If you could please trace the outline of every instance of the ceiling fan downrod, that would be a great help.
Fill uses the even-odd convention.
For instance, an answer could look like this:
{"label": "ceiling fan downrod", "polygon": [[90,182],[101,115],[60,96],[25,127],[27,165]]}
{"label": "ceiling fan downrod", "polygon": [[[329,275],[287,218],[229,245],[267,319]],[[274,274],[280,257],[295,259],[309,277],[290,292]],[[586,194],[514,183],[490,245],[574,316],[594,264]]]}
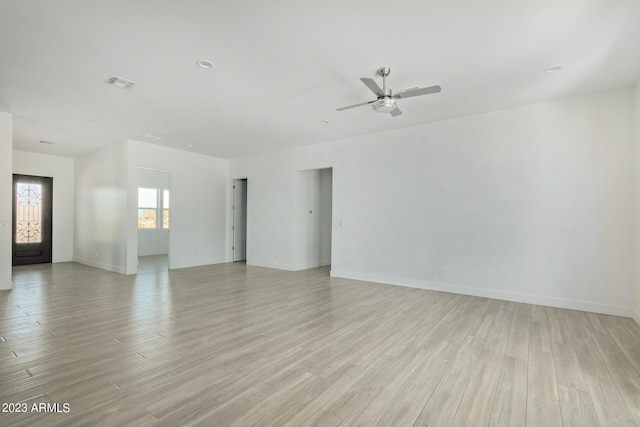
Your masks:
{"label": "ceiling fan downrod", "polygon": [[380,67],[376,72],[376,74],[382,77],[383,81],[383,85],[382,89],[383,93],[382,95],[386,97],[391,95],[391,90],[386,88],[386,77],[390,75],[391,69],[388,67]]}

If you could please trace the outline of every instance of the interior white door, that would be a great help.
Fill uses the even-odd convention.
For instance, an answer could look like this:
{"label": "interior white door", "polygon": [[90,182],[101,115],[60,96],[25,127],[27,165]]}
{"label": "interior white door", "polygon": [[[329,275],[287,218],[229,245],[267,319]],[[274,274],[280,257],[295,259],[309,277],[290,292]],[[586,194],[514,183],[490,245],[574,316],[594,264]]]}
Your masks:
{"label": "interior white door", "polygon": [[246,241],[247,219],[247,179],[236,179],[234,182],[233,218],[233,261],[246,261]]}

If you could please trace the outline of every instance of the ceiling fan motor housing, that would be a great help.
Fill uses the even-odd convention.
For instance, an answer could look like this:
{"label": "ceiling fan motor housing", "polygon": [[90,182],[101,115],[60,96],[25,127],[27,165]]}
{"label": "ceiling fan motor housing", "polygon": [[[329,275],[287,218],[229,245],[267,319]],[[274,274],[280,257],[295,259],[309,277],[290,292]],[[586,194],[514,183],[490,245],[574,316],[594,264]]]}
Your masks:
{"label": "ceiling fan motor housing", "polygon": [[372,106],[374,111],[382,113],[388,113],[395,109],[396,105],[395,101],[391,98],[386,97],[380,99],[375,102],[374,102]]}

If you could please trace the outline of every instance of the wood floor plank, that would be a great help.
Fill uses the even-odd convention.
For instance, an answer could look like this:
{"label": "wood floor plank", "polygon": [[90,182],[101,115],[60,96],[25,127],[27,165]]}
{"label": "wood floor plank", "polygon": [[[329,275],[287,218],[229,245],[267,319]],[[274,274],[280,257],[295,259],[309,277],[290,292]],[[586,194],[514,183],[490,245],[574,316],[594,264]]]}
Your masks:
{"label": "wood floor plank", "polygon": [[564,315],[574,348],[584,374],[593,377],[605,379],[610,379],[610,374],[604,361],[593,341],[579,313],[574,311],[566,311]]}
{"label": "wood floor plank", "polygon": [[554,342],[552,345],[552,355],[554,363],[554,370],[557,384],[578,390],[587,391],[587,387],[584,379],[584,375],[572,344],[562,344]]}
{"label": "wood floor plank", "polygon": [[622,327],[628,333],[634,338],[636,344],[640,344],[640,325],[630,318],[626,318],[618,317],[618,321]]}
{"label": "wood floor plank", "polygon": [[467,426],[472,424],[483,425],[487,425],[490,418],[495,393],[500,373],[500,369],[488,364],[480,363],[476,368],[463,395],[453,420],[450,426]]}
{"label": "wood floor plank", "polygon": [[431,348],[431,352],[423,364],[415,373],[411,381],[402,392],[391,407],[386,411],[382,418],[378,421],[377,425],[391,427],[403,425],[412,425],[418,417],[426,403],[430,398],[441,379],[448,370],[457,352],[459,347],[447,342],[441,341],[439,343],[433,342]]}
{"label": "wood floor plank", "polygon": [[612,375],[613,380],[621,394],[633,416],[636,422],[640,424],[640,377],[635,372],[619,366],[610,366],[609,369]]}
{"label": "wood floor plank", "polygon": [[550,334],[550,338],[552,342],[563,344],[571,342],[570,336],[567,328],[564,316],[564,312],[562,309],[547,307],[546,310],[549,324]]}
{"label": "wood floor plank", "polygon": [[481,357],[484,363],[492,364],[496,367],[501,367],[503,362],[504,356],[512,325],[514,319],[515,305],[512,308],[510,303],[503,302],[495,316],[489,335],[486,337],[485,344],[482,350]]}
{"label": "wood floor plank", "polygon": [[530,318],[531,306],[527,304],[518,303],[516,306],[513,319],[509,333],[505,354],[509,356],[520,358],[523,360],[528,360],[529,344]]}
{"label": "wood floor plank", "polygon": [[608,367],[617,367],[637,373],[632,363],[622,349],[618,345],[610,334],[605,334],[592,331],[591,336],[596,348],[598,349]]}
{"label": "wood floor plank", "polygon": [[413,426],[438,425],[449,425],[453,419],[460,401],[461,400],[473,373],[484,344],[485,340],[474,337],[469,337],[460,347],[448,371],[443,377],[425,405],[418,417],[414,422]]}
{"label": "wood floor plank", "polygon": [[556,380],[552,354],[549,352],[536,351],[530,353],[529,357],[528,378],[527,409],[526,424],[533,426],[543,425],[556,426],[562,425],[560,410],[557,384]]}
{"label": "wood floor plank", "polygon": [[597,418],[589,392],[568,387],[559,384],[558,388],[562,419],[564,426],[601,426]]}
{"label": "wood floor plank", "polygon": [[631,335],[624,329],[614,328],[609,328],[608,332],[622,352],[626,357],[631,365],[639,375],[640,373],[640,343],[636,343]]}
{"label": "wood floor plank", "polygon": [[527,409],[527,389],[528,361],[509,356],[505,356],[503,361],[502,368],[495,395],[490,419],[488,425],[505,427],[516,426],[525,424]]}
{"label": "wood floor plank", "polygon": [[536,351],[551,351],[551,338],[550,334],[546,308],[541,306],[533,305],[531,309],[530,338],[529,349]]}
{"label": "wood floor plank", "polygon": [[590,376],[586,377],[587,384],[600,425],[605,426],[638,426],[639,424],[634,419],[617,387],[612,379],[603,379]]}
{"label": "wood floor plank", "polygon": [[342,421],[341,419],[336,417],[333,415],[321,410],[318,410],[310,417],[300,424],[290,424],[290,426],[311,427],[335,427],[339,425]]}

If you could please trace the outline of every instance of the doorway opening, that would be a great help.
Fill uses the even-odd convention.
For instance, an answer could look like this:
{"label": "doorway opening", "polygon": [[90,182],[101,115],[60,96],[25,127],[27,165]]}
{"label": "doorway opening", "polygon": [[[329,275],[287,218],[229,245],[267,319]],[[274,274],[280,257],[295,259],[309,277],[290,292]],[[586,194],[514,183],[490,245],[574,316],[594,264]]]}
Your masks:
{"label": "doorway opening", "polygon": [[137,207],[138,239],[138,272],[148,272],[165,271],[169,269],[170,241],[170,175],[168,171],[146,168],[139,168],[138,199]]}
{"label": "doorway opening", "polygon": [[52,200],[53,178],[45,177],[13,174],[13,186],[12,245],[12,265],[21,265],[47,263],[52,263]]}
{"label": "doorway opening", "polygon": [[331,265],[332,229],[332,189],[333,183],[332,168],[325,168],[299,171],[297,178],[297,231],[296,268],[299,270]]}
{"label": "doorway opening", "polygon": [[232,244],[233,260],[235,262],[246,261],[247,257],[247,225],[248,183],[246,178],[242,179],[235,179],[233,186],[232,216],[233,220],[232,229],[233,240]]}

